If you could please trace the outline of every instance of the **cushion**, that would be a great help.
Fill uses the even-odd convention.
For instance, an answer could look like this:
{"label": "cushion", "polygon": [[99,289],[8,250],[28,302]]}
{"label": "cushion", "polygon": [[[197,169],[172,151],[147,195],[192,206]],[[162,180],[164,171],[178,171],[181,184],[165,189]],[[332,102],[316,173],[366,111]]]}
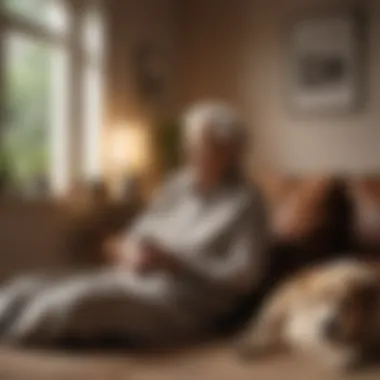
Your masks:
{"label": "cushion", "polygon": [[332,191],[334,183],[332,179],[321,177],[316,178],[286,181],[286,185],[281,186],[282,190],[281,194],[278,193],[276,198],[271,203],[271,213],[270,218],[273,235],[275,240],[286,243],[291,242],[303,242],[308,240],[324,227],[327,217],[328,212],[327,201]]}
{"label": "cushion", "polygon": [[297,270],[306,265],[313,264],[333,257],[347,248],[343,248],[346,234],[345,223],[341,220],[346,218],[347,213],[341,211],[347,207],[342,190],[341,181],[337,178],[332,178],[325,176],[317,176],[306,178],[298,178],[284,175],[266,176],[265,181],[259,181],[266,197],[269,211],[269,218],[272,235],[273,277],[280,278],[292,271]]}
{"label": "cushion", "polygon": [[352,224],[354,237],[358,246],[363,247],[380,246],[380,178],[366,178],[362,179],[354,180],[349,183],[349,192],[353,207],[353,219]]}

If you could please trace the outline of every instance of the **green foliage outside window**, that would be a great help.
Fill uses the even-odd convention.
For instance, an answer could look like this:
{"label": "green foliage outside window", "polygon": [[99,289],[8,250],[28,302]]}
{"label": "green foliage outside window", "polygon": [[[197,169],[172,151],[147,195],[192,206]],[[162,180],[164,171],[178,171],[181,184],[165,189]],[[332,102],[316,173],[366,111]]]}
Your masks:
{"label": "green foliage outside window", "polygon": [[[37,178],[46,177],[49,163],[49,145],[51,125],[51,119],[52,59],[54,52],[50,46],[39,40],[10,29],[4,36],[5,50],[5,92],[5,117],[3,121],[0,151],[0,176],[5,177],[18,187],[26,185]],[[1,0],[0,7],[1,11],[10,17],[16,17],[41,26],[48,26],[51,22],[51,12],[55,0]]]}
{"label": "green foliage outside window", "polygon": [[23,183],[38,176],[46,174],[48,161],[50,118],[51,56],[45,46],[17,37],[10,40],[10,44],[14,43],[14,46],[10,46],[6,80],[6,115],[3,133],[3,154],[11,177],[14,181]]}

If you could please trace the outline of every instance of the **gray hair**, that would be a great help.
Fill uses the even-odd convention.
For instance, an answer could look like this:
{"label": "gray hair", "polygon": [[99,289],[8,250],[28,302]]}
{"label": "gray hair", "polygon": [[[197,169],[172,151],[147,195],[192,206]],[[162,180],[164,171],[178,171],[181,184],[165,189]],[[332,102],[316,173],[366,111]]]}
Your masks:
{"label": "gray hair", "polygon": [[246,138],[246,128],[237,111],[232,107],[227,104],[216,102],[202,102],[191,107],[185,114],[183,124],[185,129],[184,132],[184,136],[186,140],[186,144],[193,144],[205,132],[211,134],[213,138],[221,142],[233,145],[242,145]]}

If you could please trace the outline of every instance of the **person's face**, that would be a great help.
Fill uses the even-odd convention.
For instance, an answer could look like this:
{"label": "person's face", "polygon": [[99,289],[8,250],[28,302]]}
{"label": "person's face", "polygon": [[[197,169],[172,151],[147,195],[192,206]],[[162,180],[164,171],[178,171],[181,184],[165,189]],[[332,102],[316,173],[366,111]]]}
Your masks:
{"label": "person's face", "polygon": [[231,150],[229,145],[216,140],[210,134],[204,133],[203,135],[199,136],[197,140],[193,142],[192,146],[190,147],[188,159],[190,165],[195,172],[199,180],[206,182],[217,182],[222,180],[228,169],[231,158]]}

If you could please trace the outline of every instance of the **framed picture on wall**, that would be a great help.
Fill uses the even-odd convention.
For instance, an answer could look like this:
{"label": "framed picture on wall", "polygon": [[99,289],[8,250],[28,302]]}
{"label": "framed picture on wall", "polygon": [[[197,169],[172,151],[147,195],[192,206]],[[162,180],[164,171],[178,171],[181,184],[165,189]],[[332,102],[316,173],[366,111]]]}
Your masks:
{"label": "framed picture on wall", "polygon": [[291,29],[290,81],[292,109],[303,112],[334,113],[348,112],[356,109],[362,101],[362,61],[361,46],[362,42],[361,24],[354,14],[348,12],[336,15],[321,16],[304,19],[294,24]]}

